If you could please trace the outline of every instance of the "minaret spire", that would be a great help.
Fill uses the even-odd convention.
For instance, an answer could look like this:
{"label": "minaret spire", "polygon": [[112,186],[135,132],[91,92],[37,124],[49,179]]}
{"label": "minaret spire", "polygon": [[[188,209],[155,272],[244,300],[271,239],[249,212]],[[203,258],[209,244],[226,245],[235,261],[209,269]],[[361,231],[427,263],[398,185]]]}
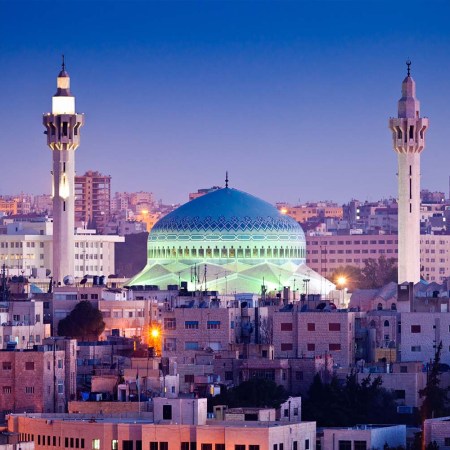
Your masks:
{"label": "minaret spire", "polygon": [[398,117],[389,119],[389,127],[392,131],[394,151],[398,154],[398,283],[411,282],[416,283],[420,281],[420,155],[425,147],[425,133],[428,127],[428,119],[420,117],[420,103],[416,97],[416,89],[415,82],[410,74],[411,61],[407,60],[407,75],[402,84],[402,96],[398,102]]}
{"label": "minaret spire", "polygon": [[228,181],[229,183],[228,175],[228,171],[226,171],[225,186],[227,189],[228,187]]}
{"label": "minaret spire", "polygon": [[64,73],[65,69],[65,58],[63,53],[62,55],[62,70]]}
{"label": "minaret spire", "polygon": [[74,205],[75,151],[79,145],[80,139],[80,129],[84,123],[84,115],[75,113],[75,98],[70,91],[70,78],[65,69],[64,55],[62,55],[62,69],[57,78],[57,92],[52,98],[52,112],[43,115],[43,123],[46,129],[47,144],[52,151],[53,162],[52,173],[53,221],[53,252],[52,271],[53,279],[57,284],[63,282],[63,278],[67,275],[74,276],[74,252],[75,248],[74,241]]}

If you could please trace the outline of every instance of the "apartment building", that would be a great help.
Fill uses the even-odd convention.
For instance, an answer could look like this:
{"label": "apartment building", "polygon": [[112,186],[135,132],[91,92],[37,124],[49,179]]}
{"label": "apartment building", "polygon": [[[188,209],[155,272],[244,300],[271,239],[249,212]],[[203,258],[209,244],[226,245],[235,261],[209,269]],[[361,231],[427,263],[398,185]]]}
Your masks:
{"label": "apartment building", "polygon": [[[306,235],[306,264],[312,269],[326,277],[331,275],[338,267],[350,265],[362,268],[367,258],[377,259],[382,256],[398,260],[398,239],[397,235],[382,234],[378,235],[356,235],[324,235],[318,236]],[[450,276],[450,235],[421,235],[420,244],[421,275],[428,281],[442,282]]]}
{"label": "apartment building", "polygon": [[87,171],[83,176],[75,176],[75,221],[80,227],[82,222],[89,227],[96,229],[98,233],[103,234],[111,214],[110,204],[111,192],[110,186],[111,184],[111,176],[106,176],[96,171]]}
{"label": "apartment building", "polygon": [[67,403],[76,392],[76,341],[72,340],[65,344],[53,342],[49,344],[37,346],[30,350],[0,350],[0,411],[3,415],[13,412],[62,412],[66,410]]}
{"label": "apartment building", "polygon": [[103,449],[140,450],[144,448],[152,450],[186,450],[198,448],[204,450],[222,450],[226,449],[243,450],[273,450],[275,445],[282,449],[315,450],[316,427],[315,422],[272,421],[260,421],[206,420],[206,399],[174,399],[154,398],[154,416],[130,414],[128,418],[117,416],[93,415],[69,414],[59,415],[45,414],[11,415],[8,419],[8,431],[19,433],[22,440],[33,440],[37,450],[56,449],[87,449],[98,450]]}
{"label": "apartment building", "polygon": [[11,301],[0,307],[0,348],[6,349],[9,343],[14,343],[15,349],[31,349],[36,344],[41,344],[44,338],[50,336],[50,328],[44,324],[44,317],[43,302],[32,300],[27,301]]}

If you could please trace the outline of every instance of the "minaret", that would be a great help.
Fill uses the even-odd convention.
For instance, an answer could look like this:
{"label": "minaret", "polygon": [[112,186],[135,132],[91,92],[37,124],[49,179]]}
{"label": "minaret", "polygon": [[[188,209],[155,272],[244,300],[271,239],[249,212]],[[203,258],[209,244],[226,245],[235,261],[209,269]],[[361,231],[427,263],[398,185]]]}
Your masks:
{"label": "minaret", "polygon": [[398,118],[390,118],[389,127],[393,133],[393,144],[394,150],[398,155],[398,283],[409,282],[416,283],[420,281],[420,155],[425,147],[425,133],[428,127],[428,118],[420,118],[420,104],[416,97],[416,90],[415,83],[410,74],[411,61],[407,61],[407,75],[402,84],[402,96],[398,103]]}
{"label": "minaret", "polygon": [[75,151],[79,144],[81,127],[84,123],[84,115],[75,113],[75,100],[70,91],[70,78],[65,69],[64,57],[63,55],[62,69],[57,78],[57,91],[52,100],[52,112],[43,115],[43,123],[46,128],[47,144],[52,151],[53,157],[52,182],[53,212],[53,268],[52,273],[54,282],[61,283],[66,275],[74,275],[74,201]]}

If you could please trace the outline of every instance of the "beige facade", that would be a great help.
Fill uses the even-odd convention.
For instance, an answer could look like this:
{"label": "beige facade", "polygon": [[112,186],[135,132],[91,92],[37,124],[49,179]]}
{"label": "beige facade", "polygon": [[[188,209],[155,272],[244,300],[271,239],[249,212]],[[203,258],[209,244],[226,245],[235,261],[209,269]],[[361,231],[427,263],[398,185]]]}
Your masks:
{"label": "beige facade", "polygon": [[45,345],[39,346],[36,350],[14,351],[0,351],[0,413],[19,412],[65,412],[70,397],[75,395],[76,389],[76,341],[71,340],[64,343],[56,343],[56,347]]}
{"label": "beige facade", "polygon": [[[398,260],[398,235],[361,235],[336,235],[306,236],[307,247],[306,254],[306,265],[324,276],[330,276],[339,267],[349,265],[362,268],[366,259],[370,258],[377,259],[382,256]],[[427,281],[441,282],[450,276],[450,235],[420,235],[420,255],[421,273]]]}
{"label": "beige facade", "polygon": [[[198,425],[185,423],[183,418],[185,413],[182,412],[178,421],[160,419],[154,423],[142,417],[112,418],[95,416],[67,415],[56,416],[48,415],[18,415],[10,416],[8,422],[8,430],[20,433],[24,439],[33,439],[37,450],[58,449],[104,450],[108,449],[129,450],[133,449],[169,450],[190,449],[213,450],[267,450],[280,449],[315,450],[315,437],[316,429],[315,422],[290,423],[274,422],[256,422],[208,421],[204,424]],[[165,414],[169,414],[169,409],[165,408]]]}

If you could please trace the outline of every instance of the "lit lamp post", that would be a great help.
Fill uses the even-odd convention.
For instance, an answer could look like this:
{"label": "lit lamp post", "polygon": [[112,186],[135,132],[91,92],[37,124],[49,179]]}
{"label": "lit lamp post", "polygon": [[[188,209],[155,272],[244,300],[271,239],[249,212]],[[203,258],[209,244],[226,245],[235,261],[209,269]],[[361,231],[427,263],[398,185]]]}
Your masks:
{"label": "lit lamp post", "polygon": [[341,292],[340,297],[340,301],[342,307],[344,305],[345,295],[345,286],[347,282],[347,278],[344,276],[339,276],[337,280],[338,287],[339,285],[340,287]]}

